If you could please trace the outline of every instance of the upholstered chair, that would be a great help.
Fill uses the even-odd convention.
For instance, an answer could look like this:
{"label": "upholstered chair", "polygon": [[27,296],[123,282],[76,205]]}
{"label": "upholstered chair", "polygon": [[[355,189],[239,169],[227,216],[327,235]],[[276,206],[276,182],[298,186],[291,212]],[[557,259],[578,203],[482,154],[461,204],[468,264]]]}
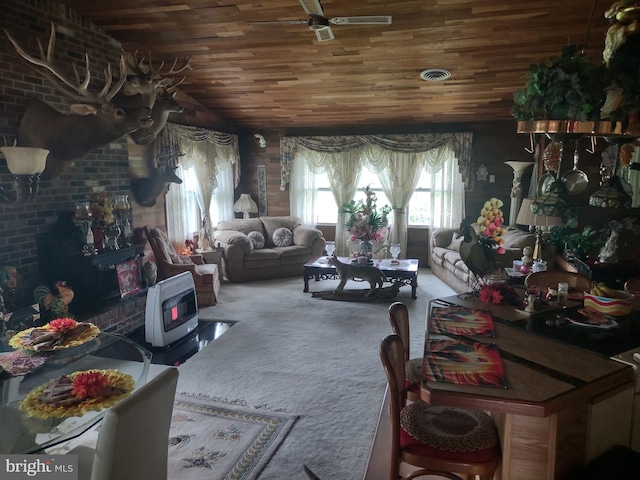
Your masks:
{"label": "upholstered chair", "polygon": [[197,294],[198,306],[201,307],[215,305],[220,289],[220,279],[217,265],[204,263],[202,255],[193,255],[187,256],[178,254],[164,231],[160,228],[150,229],[145,225],[144,232],[153,251],[158,268],[158,281],[171,277],[183,272],[188,271],[192,274]]}

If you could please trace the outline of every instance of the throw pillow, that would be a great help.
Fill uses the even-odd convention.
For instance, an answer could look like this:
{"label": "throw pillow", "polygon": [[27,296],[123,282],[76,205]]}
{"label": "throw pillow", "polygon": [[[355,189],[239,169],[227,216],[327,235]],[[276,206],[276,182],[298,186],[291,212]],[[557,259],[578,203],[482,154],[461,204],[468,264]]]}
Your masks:
{"label": "throw pillow", "polygon": [[256,231],[252,231],[247,235],[248,237],[251,241],[253,245],[254,249],[260,249],[264,248],[265,243],[265,239],[261,232]]}
{"label": "throw pillow", "polygon": [[273,241],[276,247],[284,247],[289,246],[293,244],[293,236],[291,230],[284,227],[276,229],[273,235]]}
{"label": "throw pillow", "polygon": [[465,237],[461,235],[457,232],[453,232],[452,238],[451,242],[447,248],[447,249],[452,250],[458,252],[460,251],[460,246],[464,238]]}

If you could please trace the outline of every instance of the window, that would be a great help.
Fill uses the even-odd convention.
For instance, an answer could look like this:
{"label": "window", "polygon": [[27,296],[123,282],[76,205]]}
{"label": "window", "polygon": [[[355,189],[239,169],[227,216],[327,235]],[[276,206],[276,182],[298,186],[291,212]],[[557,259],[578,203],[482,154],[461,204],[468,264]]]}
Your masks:
{"label": "window", "polygon": [[[428,226],[430,222],[430,212],[432,175],[423,171],[409,205],[409,226]],[[336,223],[338,209],[330,187],[327,173],[317,174],[315,179],[317,196],[316,211],[317,222],[323,224],[332,224]],[[368,170],[364,170],[361,175],[355,200],[365,200],[364,189],[367,185],[376,193],[379,207],[389,203],[384,193],[380,182],[377,176]],[[392,217],[389,222],[393,223]]]}
{"label": "window", "polygon": [[[335,224],[337,220],[338,208],[331,190],[327,174],[324,173],[315,175],[316,195],[316,213],[317,223],[324,224]],[[365,201],[364,188],[367,186],[376,193],[378,208],[386,204],[390,204],[387,199],[377,175],[365,169],[361,174],[355,199]],[[389,222],[392,223],[392,213],[389,218]]]}

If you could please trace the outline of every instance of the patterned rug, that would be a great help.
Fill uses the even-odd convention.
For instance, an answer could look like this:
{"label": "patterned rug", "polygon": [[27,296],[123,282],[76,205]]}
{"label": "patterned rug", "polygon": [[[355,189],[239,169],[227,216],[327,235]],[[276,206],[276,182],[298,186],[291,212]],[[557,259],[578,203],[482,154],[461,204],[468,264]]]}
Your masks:
{"label": "patterned rug", "polygon": [[[217,401],[204,395],[181,394],[176,397],[169,436],[168,479],[173,480],[255,480],[292,427],[297,418],[296,415],[259,409]],[[94,447],[99,430],[99,424],[96,428],[69,442],[49,449],[49,453],[63,454],[79,444]]]}

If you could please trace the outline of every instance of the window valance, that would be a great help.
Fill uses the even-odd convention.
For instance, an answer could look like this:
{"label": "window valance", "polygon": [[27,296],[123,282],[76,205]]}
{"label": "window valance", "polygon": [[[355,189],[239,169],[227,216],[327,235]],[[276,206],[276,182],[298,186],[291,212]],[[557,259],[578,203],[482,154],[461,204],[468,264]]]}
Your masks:
{"label": "window valance", "polygon": [[[471,191],[473,187],[473,178],[470,174],[472,133],[468,132],[459,133],[423,134],[335,136],[297,137],[282,137],[280,142],[281,148],[281,190],[285,190],[289,182],[293,160],[299,146],[317,154],[309,156],[310,167],[318,171],[326,171],[334,155],[349,152],[374,171],[381,171],[388,167],[390,162],[394,162],[394,155],[389,155],[389,152],[395,152],[400,157],[405,157],[409,154],[423,154],[449,144],[458,162],[458,167],[462,177],[466,190]],[[423,162],[429,170],[437,169],[440,155],[426,155]]]}

